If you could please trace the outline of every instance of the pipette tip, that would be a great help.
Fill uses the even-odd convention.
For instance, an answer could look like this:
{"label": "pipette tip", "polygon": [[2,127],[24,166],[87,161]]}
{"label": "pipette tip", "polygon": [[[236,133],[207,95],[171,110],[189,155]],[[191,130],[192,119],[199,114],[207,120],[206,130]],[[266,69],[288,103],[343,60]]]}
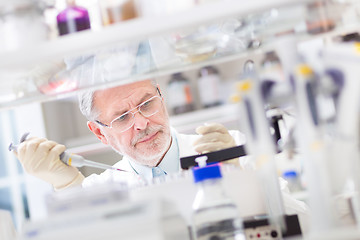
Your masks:
{"label": "pipette tip", "polygon": [[16,147],[12,144],[14,143],[10,143],[10,144],[8,148],[9,152],[10,151],[16,150]]}
{"label": "pipette tip", "polygon": [[117,168],[113,168],[111,169],[124,172],[128,172],[128,171],[121,169]]}

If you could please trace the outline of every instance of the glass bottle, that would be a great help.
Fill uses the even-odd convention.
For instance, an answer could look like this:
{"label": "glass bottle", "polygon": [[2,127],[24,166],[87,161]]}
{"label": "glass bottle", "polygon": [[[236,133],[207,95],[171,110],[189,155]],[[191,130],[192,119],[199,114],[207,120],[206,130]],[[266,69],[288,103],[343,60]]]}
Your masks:
{"label": "glass bottle", "polygon": [[288,187],[291,193],[298,192],[302,190],[301,180],[300,179],[299,174],[297,171],[293,170],[286,170],[288,171],[284,171],[282,175],[285,180],[287,180],[288,184]]}
{"label": "glass bottle", "polygon": [[35,45],[39,44],[48,39],[49,30],[46,24],[44,16],[45,7],[39,1],[17,0],[10,1],[0,1],[0,52],[7,51],[12,51],[24,47],[32,47]]}
{"label": "glass bottle", "polygon": [[261,76],[262,80],[268,80],[276,82],[281,83],[285,81],[285,79],[282,67],[281,62],[278,56],[275,51],[269,51],[271,52],[267,52],[261,62]]}
{"label": "glass bottle", "polygon": [[137,14],[134,0],[101,0],[100,3],[102,13],[103,23],[104,25],[108,25],[127,20],[133,19],[137,17]]}
{"label": "glass bottle", "polygon": [[207,66],[200,69],[198,81],[198,87],[200,96],[200,100],[203,107],[206,108],[216,106],[221,104],[220,83],[220,77],[218,71],[215,67],[211,66]]}
{"label": "glass bottle", "polygon": [[192,111],[195,109],[192,94],[190,83],[188,79],[184,77],[181,73],[176,73],[174,74],[173,74],[169,82],[167,87],[168,97],[168,103],[170,107],[175,115]]}
{"label": "glass bottle", "polygon": [[195,183],[199,186],[193,203],[192,228],[193,238],[196,240],[245,240],[245,236],[243,230],[242,221],[238,214],[237,208],[235,204],[231,199],[227,197],[221,184],[222,175],[221,174],[219,165],[211,165],[203,167],[197,167],[193,168],[193,172]]}
{"label": "glass bottle", "polygon": [[74,0],[67,0],[67,7],[57,15],[57,24],[60,37],[62,35],[63,35],[89,29],[91,28],[89,15],[88,10],[84,8],[76,5]]}
{"label": "glass bottle", "polygon": [[312,1],[307,4],[307,15],[308,15],[306,20],[307,32],[310,34],[317,34],[321,33],[328,32],[334,29],[336,25],[336,23],[333,18],[332,20],[329,10],[330,10],[330,3],[331,2],[327,1],[315,0],[317,1]]}

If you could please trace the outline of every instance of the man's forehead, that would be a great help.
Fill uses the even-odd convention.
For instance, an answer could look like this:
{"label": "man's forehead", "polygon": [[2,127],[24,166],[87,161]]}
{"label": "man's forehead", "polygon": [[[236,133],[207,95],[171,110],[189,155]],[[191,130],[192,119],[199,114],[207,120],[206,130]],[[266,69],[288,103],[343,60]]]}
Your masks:
{"label": "man's forehead", "polygon": [[123,98],[125,99],[130,97],[135,94],[137,95],[141,95],[149,91],[151,91],[156,88],[155,87],[150,81],[151,80],[147,80],[145,81],[141,81],[128,84],[114,87],[96,91],[95,93],[95,97],[99,98],[99,100],[100,100],[107,96],[112,97]]}
{"label": "man's forehead", "polygon": [[119,110],[122,108],[126,109],[131,104],[138,104],[142,101],[146,100],[146,98],[152,95],[156,92],[156,87],[149,81],[140,81],[142,82],[137,82],[125,85],[115,87],[95,92],[94,99],[94,104],[99,110],[103,111],[107,109],[109,110],[115,106]]}

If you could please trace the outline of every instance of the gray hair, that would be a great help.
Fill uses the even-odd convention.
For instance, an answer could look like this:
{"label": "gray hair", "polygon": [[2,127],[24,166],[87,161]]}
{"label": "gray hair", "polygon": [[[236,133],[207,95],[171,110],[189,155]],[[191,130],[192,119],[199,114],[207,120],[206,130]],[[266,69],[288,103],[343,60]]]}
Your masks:
{"label": "gray hair", "polygon": [[90,121],[95,121],[98,117],[100,113],[96,110],[93,103],[94,99],[94,95],[96,91],[97,90],[87,90],[89,91],[80,92],[78,95],[79,108],[82,114]]}
{"label": "gray hair", "polygon": [[[79,108],[82,114],[90,121],[95,121],[98,117],[100,115],[100,111],[94,107],[94,96],[97,90],[87,90],[89,91],[84,91],[79,93],[78,96]],[[157,87],[157,83],[155,79],[151,79],[151,84],[156,87]]]}

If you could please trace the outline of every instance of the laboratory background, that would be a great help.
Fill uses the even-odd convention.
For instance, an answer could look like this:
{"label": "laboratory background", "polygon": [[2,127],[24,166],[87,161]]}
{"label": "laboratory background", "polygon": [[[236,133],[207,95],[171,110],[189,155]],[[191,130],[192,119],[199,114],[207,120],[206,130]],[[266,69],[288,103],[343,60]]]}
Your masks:
{"label": "laboratory background", "polygon": [[[29,240],[52,239],[287,239],[360,239],[360,158],[359,153],[360,121],[360,0],[121,0],[0,0],[0,239],[20,239]],[[186,166],[189,170],[144,184],[130,187],[114,182],[75,191],[56,192],[49,184],[26,173],[8,145],[20,143],[24,133],[49,139],[65,145],[68,152],[98,163],[113,165],[123,157],[100,142],[88,128],[86,119],[79,110],[77,94],[87,90],[103,89],[147,79],[156,79],[170,116],[170,123],[179,133],[194,134],[198,126],[211,122],[222,123],[228,130],[239,130],[246,135],[246,144],[241,148],[229,149],[211,157],[221,162],[222,188],[234,201],[234,209],[239,219],[237,233],[233,236],[225,222],[201,236],[193,231],[194,200],[199,194],[199,183],[193,166],[201,164],[199,159]],[[295,210],[292,214],[285,213],[287,199],[304,202],[310,212],[303,223]],[[226,164],[228,158],[246,158],[256,169],[240,169]],[[85,177],[95,173],[99,174],[105,170],[92,166],[83,166],[78,168]],[[215,210],[210,208],[210,218],[219,216]],[[286,197],[281,193],[285,181]]]}

